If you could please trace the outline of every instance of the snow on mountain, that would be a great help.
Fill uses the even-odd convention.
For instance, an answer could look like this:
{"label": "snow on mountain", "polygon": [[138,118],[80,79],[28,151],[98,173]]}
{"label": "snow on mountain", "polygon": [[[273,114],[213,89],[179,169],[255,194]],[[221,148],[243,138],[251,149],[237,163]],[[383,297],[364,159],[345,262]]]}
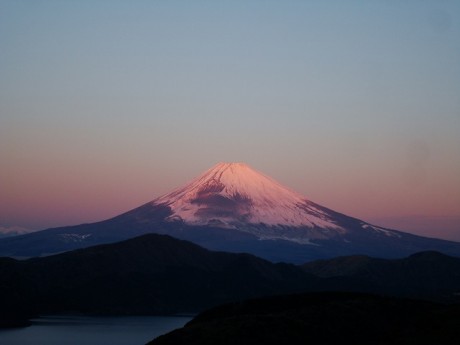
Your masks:
{"label": "snow on mountain", "polygon": [[8,237],[21,235],[26,234],[31,232],[31,231],[22,227],[16,226],[0,226],[0,237]]}
{"label": "snow on mountain", "polygon": [[234,228],[242,224],[262,224],[270,226],[280,226],[335,229],[337,231],[346,231],[334,221],[332,217],[309,201],[303,196],[283,186],[274,180],[255,170],[243,163],[219,163],[185,186],[152,201],[153,204],[169,206],[172,212],[167,220],[181,220],[190,225],[209,225]]}

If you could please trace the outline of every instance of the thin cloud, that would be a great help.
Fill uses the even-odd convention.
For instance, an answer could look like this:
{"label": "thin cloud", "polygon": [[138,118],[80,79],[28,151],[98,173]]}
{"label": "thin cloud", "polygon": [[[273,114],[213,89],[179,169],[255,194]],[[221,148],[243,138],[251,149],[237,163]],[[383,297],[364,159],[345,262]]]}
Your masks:
{"label": "thin cloud", "polygon": [[4,237],[15,236],[25,234],[30,232],[32,231],[23,227],[17,226],[0,226],[0,237]]}

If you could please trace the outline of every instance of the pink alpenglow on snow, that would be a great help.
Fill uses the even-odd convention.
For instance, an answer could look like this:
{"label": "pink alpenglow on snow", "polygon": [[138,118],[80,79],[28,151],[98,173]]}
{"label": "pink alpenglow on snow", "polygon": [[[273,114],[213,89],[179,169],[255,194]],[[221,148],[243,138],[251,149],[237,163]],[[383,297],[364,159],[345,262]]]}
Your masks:
{"label": "pink alpenglow on snow", "polygon": [[318,227],[340,229],[340,227],[321,210],[317,208],[303,196],[283,186],[274,180],[255,170],[243,163],[219,163],[185,186],[152,201],[155,204],[163,204],[170,207],[173,214],[169,218],[169,220],[181,220],[190,225],[206,225],[211,224],[223,227],[232,227],[241,223],[260,224],[275,226]]}

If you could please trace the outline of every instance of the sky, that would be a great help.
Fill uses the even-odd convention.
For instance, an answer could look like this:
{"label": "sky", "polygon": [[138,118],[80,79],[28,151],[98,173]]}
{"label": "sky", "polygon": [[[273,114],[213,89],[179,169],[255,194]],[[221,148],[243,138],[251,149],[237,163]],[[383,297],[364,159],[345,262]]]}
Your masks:
{"label": "sky", "polygon": [[231,1],[1,0],[0,5],[0,228],[38,229],[103,220],[136,207],[182,185],[218,162],[244,162],[316,202],[334,210],[380,225],[429,236],[460,240],[460,1],[408,1]]}

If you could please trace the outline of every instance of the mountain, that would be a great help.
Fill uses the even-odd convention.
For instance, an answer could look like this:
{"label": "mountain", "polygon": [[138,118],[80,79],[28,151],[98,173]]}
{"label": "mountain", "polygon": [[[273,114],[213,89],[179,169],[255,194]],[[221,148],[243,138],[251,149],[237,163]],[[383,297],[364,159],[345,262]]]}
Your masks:
{"label": "mountain", "polygon": [[[373,293],[390,296],[417,298],[458,304],[460,287],[460,259],[433,252],[418,253],[402,260],[393,260],[353,257],[316,262],[301,266],[281,263],[275,264],[249,254],[240,254],[210,251],[192,243],[165,235],[149,234],[116,243],[96,246],[45,257],[20,260],[0,257],[0,326],[24,325],[31,316],[42,314],[65,313],[104,314],[120,315],[127,314],[160,314],[193,313],[224,303],[241,301],[250,298],[283,294],[329,291],[349,291]],[[354,261],[358,264],[348,264]]]}
{"label": "mountain", "polygon": [[272,297],[225,305],[203,312],[183,327],[153,340],[147,345],[174,345],[185,344],[189,345],[234,344],[248,345],[301,344],[344,344],[365,345],[369,344],[392,345],[405,345],[409,344],[426,345],[434,344],[445,345],[456,345],[460,336],[460,305],[446,305],[413,300],[409,300],[353,293],[326,292]]}
{"label": "mountain", "polygon": [[0,226],[0,238],[4,237],[8,237],[21,235],[26,234],[31,232],[31,231],[21,227],[17,226]]}
{"label": "mountain", "polygon": [[460,258],[452,257],[436,252],[419,252],[406,258],[389,260],[360,256],[340,257],[328,260],[320,260],[307,263],[301,266],[308,273],[329,280],[329,286],[342,290],[368,292],[397,296],[428,299],[444,302],[460,302]]}
{"label": "mountain", "polygon": [[188,184],[126,213],[102,222],[50,229],[30,234],[0,240],[0,255],[16,257],[41,256],[99,244],[119,241],[147,233],[160,233],[191,241],[209,249],[236,252],[248,252],[275,262],[280,261],[300,263],[316,259],[358,254],[387,258],[403,257],[419,251],[434,250],[460,257],[460,243],[417,236],[376,226],[334,211],[313,202],[242,163],[219,163]]}
{"label": "mountain", "polygon": [[[153,205],[165,205],[169,207],[171,213],[165,220],[184,222],[189,225],[202,226],[214,226],[231,229],[241,229],[257,236],[261,239],[287,239],[301,243],[309,243],[310,239],[321,238],[325,237],[329,238],[344,231],[336,222],[332,214],[323,208],[307,200],[303,196],[292,191],[281,185],[272,179],[254,170],[242,163],[221,163],[209,170],[189,184],[153,201]],[[328,229],[328,232],[317,233],[313,231],[305,231],[292,234],[274,231],[257,231],[259,224],[272,228],[285,227],[291,227],[308,230],[317,228]]]}
{"label": "mountain", "polygon": [[150,234],[113,244],[101,245],[51,256],[20,261],[9,258],[0,258],[0,324],[6,324],[21,315],[26,319],[33,314],[74,312],[92,314],[170,314],[199,311],[223,303],[261,296],[302,291],[316,284],[318,279],[302,271],[300,267],[287,264],[275,264],[248,254],[238,254],[209,251],[194,244],[164,235]]}

